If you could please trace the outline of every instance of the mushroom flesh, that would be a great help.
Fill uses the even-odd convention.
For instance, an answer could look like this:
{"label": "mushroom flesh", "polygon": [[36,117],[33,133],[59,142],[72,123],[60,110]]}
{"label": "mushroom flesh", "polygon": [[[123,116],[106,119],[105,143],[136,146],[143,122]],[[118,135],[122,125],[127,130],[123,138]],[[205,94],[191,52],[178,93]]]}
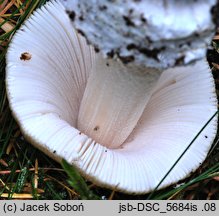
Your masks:
{"label": "mushroom flesh", "polygon": [[[36,11],[15,34],[8,49],[7,60],[6,86],[9,103],[13,114],[27,140],[48,155],[58,161],[63,158],[78,168],[85,177],[99,185],[130,193],[145,193],[153,190],[191,141],[217,109],[217,102],[213,77],[205,59],[200,60],[188,66],[171,68],[163,71],[151,68],[142,68],[138,66],[124,66],[119,60],[105,59],[100,54],[95,53],[94,48],[87,44],[86,40],[73,28],[63,6],[57,1],[51,1]],[[184,178],[197,168],[205,159],[216,133],[217,125],[216,116],[208,125],[158,188],[163,188]]]}

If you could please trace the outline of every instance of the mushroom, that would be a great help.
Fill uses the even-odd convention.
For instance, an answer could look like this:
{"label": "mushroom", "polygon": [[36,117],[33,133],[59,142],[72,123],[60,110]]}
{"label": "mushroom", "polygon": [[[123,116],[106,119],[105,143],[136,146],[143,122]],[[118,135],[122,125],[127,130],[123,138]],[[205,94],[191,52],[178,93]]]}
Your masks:
{"label": "mushroom", "polygon": [[[209,119],[217,111],[217,102],[213,77],[205,59],[200,60],[188,66],[171,68],[163,71],[149,67],[129,66],[122,64],[120,60],[103,58],[100,53],[95,53],[94,48],[87,44],[86,40],[73,29],[63,6],[57,1],[50,1],[44,6],[37,10],[33,14],[15,34],[10,44],[7,54],[6,85],[9,103],[13,114],[27,140],[52,158],[60,162],[62,158],[75,165],[80,171],[88,179],[99,185],[129,193],[145,193],[153,190],[196,135]],[[218,119],[214,117],[158,188],[163,188],[184,178],[197,168],[204,160],[215,137]]]}
{"label": "mushroom", "polygon": [[141,1],[125,0],[110,1],[88,0],[61,0],[65,6],[75,27],[80,30],[93,45],[106,55],[117,55],[123,61],[129,61],[136,64],[142,64],[146,66],[162,68],[167,68],[171,66],[183,65],[204,58],[206,54],[206,48],[214,35],[216,18],[219,12],[219,2],[214,0],[179,1],[173,0],[147,0]]}

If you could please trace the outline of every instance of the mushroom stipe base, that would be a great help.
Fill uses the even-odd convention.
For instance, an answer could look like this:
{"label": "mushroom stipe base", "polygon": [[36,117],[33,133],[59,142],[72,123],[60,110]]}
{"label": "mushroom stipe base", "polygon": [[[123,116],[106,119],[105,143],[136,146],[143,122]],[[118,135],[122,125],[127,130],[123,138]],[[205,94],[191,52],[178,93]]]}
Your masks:
{"label": "mushroom stipe base", "polygon": [[[96,54],[93,47],[87,44],[85,39],[73,28],[63,6],[57,1],[52,0],[40,9],[36,10],[33,14],[15,34],[10,44],[7,55],[6,84],[8,98],[11,110],[25,137],[36,147],[59,162],[62,158],[77,167],[86,178],[101,186],[114,189],[128,193],[141,194],[146,193],[154,189],[199,131],[217,110],[217,102],[213,77],[205,59],[200,60],[193,64],[187,66],[168,69],[162,72],[159,78],[150,89],[149,97],[144,105],[142,112],[131,131],[119,147],[110,148],[99,143],[77,128],[79,113],[88,81],[93,69],[97,66],[99,61],[105,61],[100,54]],[[206,157],[215,137],[217,128],[217,115],[203,131],[159,187],[163,188],[184,178],[199,167]],[[129,104],[129,98],[121,98],[122,102]],[[95,101],[90,100],[89,106],[95,106]],[[95,132],[101,129],[95,126]]]}

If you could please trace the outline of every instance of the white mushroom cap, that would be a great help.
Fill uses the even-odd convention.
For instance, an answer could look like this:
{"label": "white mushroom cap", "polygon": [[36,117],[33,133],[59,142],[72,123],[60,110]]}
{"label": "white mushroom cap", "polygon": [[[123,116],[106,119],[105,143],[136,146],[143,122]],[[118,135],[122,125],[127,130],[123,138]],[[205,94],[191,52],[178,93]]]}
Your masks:
{"label": "white mushroom cap", "polygon": [[81,31],[92,44],[106,55],[111,55],[116,54],[124,61],[130,61],[136,64],[141,64],[152,67],[166,68],[171,66],[175,66],[181,64],[187,64],[195,60],[203,58],[206,54],[206,49],[214,34],[215,26],[213,22],[213,18],[212,10],[217,1],[215,0],[200,0],[194,1],[186,0],[182,1],[170,0],[147,0],[141,1],[125,0],[110,1],[88,0],[62,0],[73,21],[74,26]]}
{"label": "white mushroom cap", "polygon": [[[44,7],[35,11],[13,38],[7,53],[7,68],[6,81],[8,98],[11,109],[25,136],[31,143],[59,162],[63,158],[78,168],[87,178],[100,185],[130,193],[144,193],[153,190],[177,159],[208,120],[217,110],[217,103],[213,78],[206,61],[202,60],[192,65],[185,67],[178,67],[164,71],[155,87],[137,124],[124,143],[118,148],[108,148],[102,143],[98,143],[77,129],[77,124],[79,109],[91,70],[101,56],[96,55],[92,48],[87,45],[85,40],[73,29],[62,5],[56,1],[51,1]],[[199,166],[205,158],[216,134],[217,118],[215,117],[208,125],[177,164],[160,186],[162,188],[178,181],[187,176]]]}

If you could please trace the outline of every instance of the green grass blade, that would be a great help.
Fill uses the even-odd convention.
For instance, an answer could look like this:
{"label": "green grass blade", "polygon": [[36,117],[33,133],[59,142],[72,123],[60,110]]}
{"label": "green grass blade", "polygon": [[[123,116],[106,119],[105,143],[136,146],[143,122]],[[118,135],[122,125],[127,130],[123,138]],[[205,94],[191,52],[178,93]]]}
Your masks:
{"label": "green grass blade", "polygon": [[86,183],[79,173],[73,166],[68,163],[63,159],[61,164],[62,164],[63,169],[65,170],[69,177],[68,183],[75,189],[80,196],[82,200],[99,199],[98,196],[94,195],[93,193],[88,187]]}
{"label": "green grass blade", "polygon": [[147,199],[152,199],[154,194],[162,183],[173,169],[183,156],[191,146],[198,137],[206,127],[218,113],[218,111],[216,111],[213,115],[206,123],[197,134],[189,144],[187,147],[179,157],[174,163],[169,170],[161,180],[155,188],[150,194]]}

